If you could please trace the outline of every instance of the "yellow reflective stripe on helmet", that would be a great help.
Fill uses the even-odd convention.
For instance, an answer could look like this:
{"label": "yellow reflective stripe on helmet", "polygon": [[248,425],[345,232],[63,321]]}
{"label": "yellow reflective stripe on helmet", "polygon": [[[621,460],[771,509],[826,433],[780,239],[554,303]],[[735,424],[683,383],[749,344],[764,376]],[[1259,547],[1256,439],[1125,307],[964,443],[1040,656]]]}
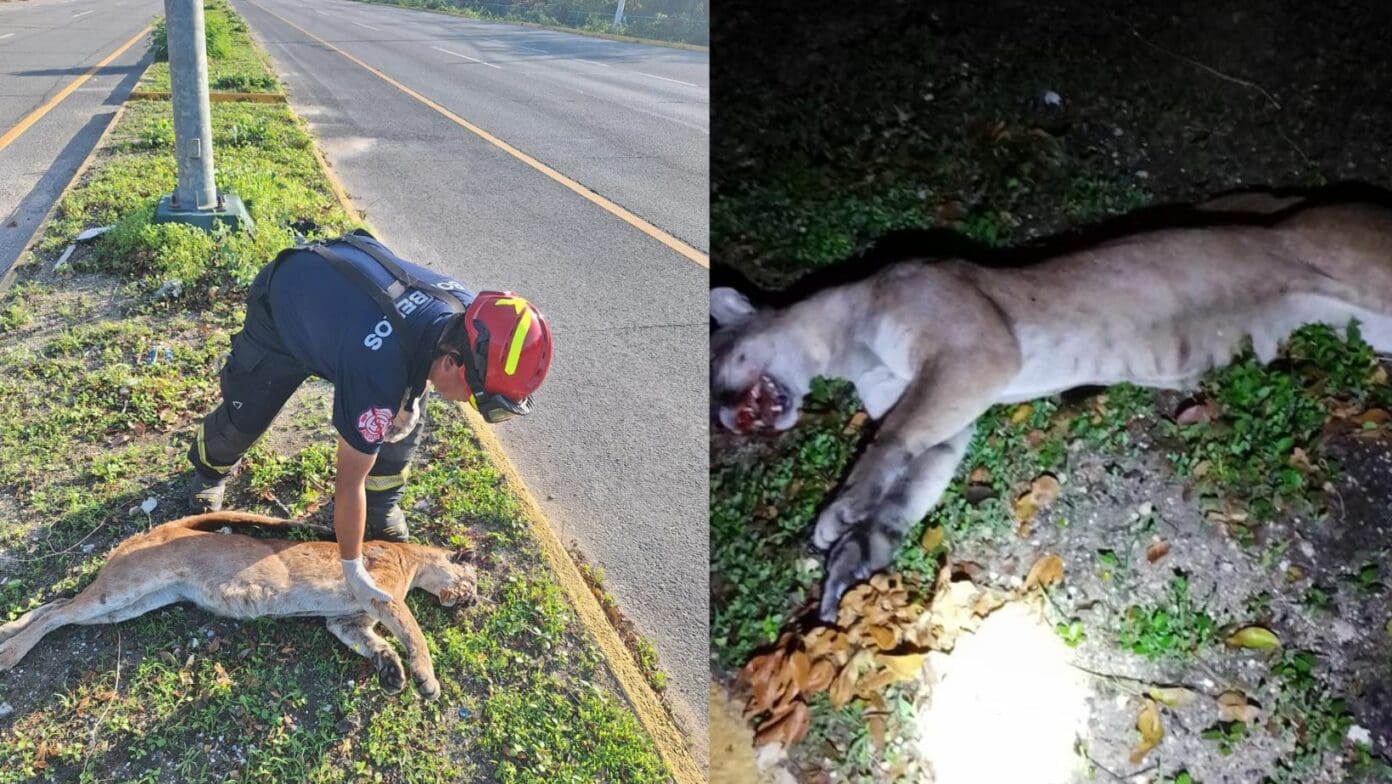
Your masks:
{"label": "yellow reflective stripe on helmet", "polygon": [[394,489],[404,485],[410,468],[406,468],[399,473],[393,475],[381,476],[369,475],[365,481],[365,490],[370,491],[384,491]]}
{"label": "yellow reflective stripe on helmet", "polygon": [[219,473],[226,473],[230,471],[235,464],[231,465],[221,466],[210,463],[207,457],[205,446],[204,429],[204,424],[200,421],[197,431],[196,438],[197,452],[201,463],[206,467]]}
{"label": "yellow reflective stripe on helmet", "polygon": [[503,306],[513,306],[515,310],[521,317],[514,331],[504,369],[506,376],[515,374],[521,351],[530,327],[532,320],[531,310],[527,308],[527,301],[520,297],[500,298],[496,304]]}

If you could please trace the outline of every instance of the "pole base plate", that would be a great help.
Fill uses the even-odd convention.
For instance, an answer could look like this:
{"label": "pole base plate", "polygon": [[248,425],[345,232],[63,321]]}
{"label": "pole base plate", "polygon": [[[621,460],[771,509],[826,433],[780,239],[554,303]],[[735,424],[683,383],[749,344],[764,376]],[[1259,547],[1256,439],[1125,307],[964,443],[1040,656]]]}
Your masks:
{"label": "pole base plate", "polygon": [[233,193],[223,193],[223,209],[188,210],[178,209],[171,206],[171,195],[161,196],[152,223],[182,223],[196,226],[211,233],[219,223],[226,225],[229,230],[236,231],[244,228],[249,232],[254,233],[254,224],[241,199]]}

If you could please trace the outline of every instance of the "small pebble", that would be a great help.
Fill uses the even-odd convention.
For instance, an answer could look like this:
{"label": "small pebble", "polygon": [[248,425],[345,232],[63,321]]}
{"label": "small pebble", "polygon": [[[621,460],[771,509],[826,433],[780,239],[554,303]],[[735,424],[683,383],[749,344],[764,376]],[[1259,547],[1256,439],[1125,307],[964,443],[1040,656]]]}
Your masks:
{"label": "small pebble", "polygon": [[1052,90],[1047,90],[1042,94],[1042,99],[1045,104],[1049,106],[1060,106],[1062,102],[1061,96],[1056,92]]}
{"label": "small pebble", "polygon": [[9,703],[5,702],[6,703],[0,703],[0,719],[13,713],[14,709]]}
{"label": "small pebble", "polygon": [[1349,741],[1355,744],[1366,746],[1371,746],[1372,740],[1370,731],[1366,728],[1355,724],[1350,726],[1346,736]]}

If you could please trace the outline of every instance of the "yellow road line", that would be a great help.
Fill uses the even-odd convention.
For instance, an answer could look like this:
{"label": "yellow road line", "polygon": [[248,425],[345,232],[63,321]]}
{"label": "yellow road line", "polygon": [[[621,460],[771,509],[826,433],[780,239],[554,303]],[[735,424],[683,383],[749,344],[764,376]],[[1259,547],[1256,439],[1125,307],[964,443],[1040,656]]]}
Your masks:
{"label": "yellow road line", "polygon": [[26,116],[15,126],[0,137],[0,150],[4,149],[35,123],[94,75],[96,71],[108,64],[126,51],[150,31],[148,26],[136,35],[65,87],[51,99]]}
{"label": "yellow road line", "polygon": [[95,143],[63,188],[42,219],[38,222],[34,231],[22,247],[21,255],[0,278],[0,292],[7,290],[13,283],[24,258],[24,251],[30,251],[30,258],[24,264],[37,262],[37,258],[32,251],[53,219],[63,201],[90,167],[98,154],[102,149],[126,110],[126,106],[123,102],[112,114],[111,118]]}
{"label": "yellow road line", "polygon": [[709,259],[707,255],[648,222],[631,212],[452,112],[439,104],[352,55],[259,4],[252,2],[257,7],[326,47],[365,69],[384,81],[537,171],[543,174],[702,267],[709,268]]}
{"label": "yellow road line", "polygon": [[[529,527],[540,548],[544,560],[574,608],[581,625],[588,630],[637,717],[650,737],[677,784],[702,784],[708,779],[692,752],[682,731],[669,716],[661,701],[634,662],[628,648],[610,623],[604,611],[518,471],[481,415],[467,404],[459,403],[458,407],[463,413],[489,461],[502,472],[509,486],[516,492]],[[361,221],[372,234],[385,242],[386,238],[382,231],[362,217],[320,150],[317,141],[310,146],[341,206],[350,217]]]}

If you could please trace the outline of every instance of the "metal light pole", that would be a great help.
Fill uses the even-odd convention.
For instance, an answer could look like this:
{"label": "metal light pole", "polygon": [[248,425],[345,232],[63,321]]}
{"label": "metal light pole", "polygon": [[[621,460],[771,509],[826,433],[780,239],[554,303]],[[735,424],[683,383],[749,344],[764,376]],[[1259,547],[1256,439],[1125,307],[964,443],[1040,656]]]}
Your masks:
{"label": "metal light pole", "polygon": [[616,25],[622,24],[624,10],[625,4],[625,0],[618,0],[616,11],[613,22]]}
{"label": "metal light pole", "polygon": [[217,222],[227,223],[232,230],[244,225],[249,229],[254,227],[239,197],[219,192],[215,185],[213,152],[208,85],[203,0],[165,0],[166,24],[178,179],[174,192],[160,201],[153,221],[189,223],[210,231]]}

